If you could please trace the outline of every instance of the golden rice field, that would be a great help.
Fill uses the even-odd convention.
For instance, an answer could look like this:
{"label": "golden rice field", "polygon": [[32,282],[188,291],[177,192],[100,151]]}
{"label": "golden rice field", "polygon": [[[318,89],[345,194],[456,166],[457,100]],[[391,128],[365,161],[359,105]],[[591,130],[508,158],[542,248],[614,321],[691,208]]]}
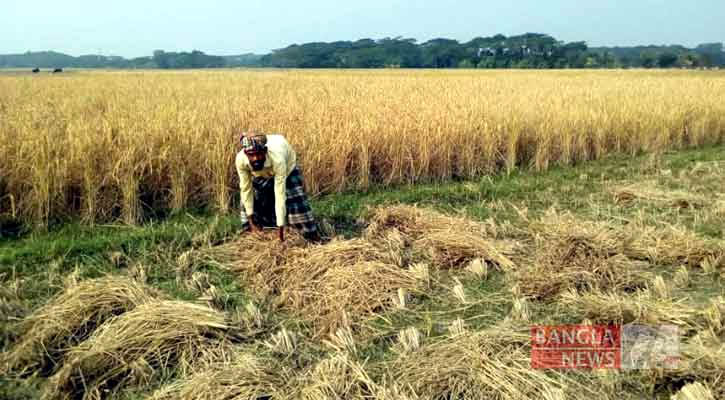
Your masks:
{"label": "golden rice field", "polygon": [[542,169],[601,157],[612,152],[628,153],[651,152],[724,142],[725,136],[725,74],[720,72],[661,71],[222,71],[174,72],[99,72],[77,71],[62,76],[0,75],[0,214],[45,227],[52,220],[79,217],[88,222],[118,219],[135,224],[150,210],[178,210],[191,206],[210,206],[224,213],[234,206],[236,181],[232,163],[236,149],[236,132],[243,128],[285,134],[299,153],[307,187],[312,194],[385,185],[465,177],[520,168]]}

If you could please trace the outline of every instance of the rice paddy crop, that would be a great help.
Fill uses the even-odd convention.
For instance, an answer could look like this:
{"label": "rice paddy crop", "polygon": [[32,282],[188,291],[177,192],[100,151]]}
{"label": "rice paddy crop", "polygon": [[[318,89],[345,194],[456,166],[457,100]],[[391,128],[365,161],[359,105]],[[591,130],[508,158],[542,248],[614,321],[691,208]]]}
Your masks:
{"label": "rice paddy crop", "polygon": [[630,154],[718,143],[725,139],[725,75],[718,72],[669,71],[264,71],[144,72],[79,72],[61,77],[41,76],[0,76],[0,211],[2,215],[43,226],[58,218],[79,217],[88,222],[120,219],[132,225],[149,213],[180,210],[190,206],[208,206],[224,212],[234,206],[236,179],[232,166],[239,129],[284,133],[297,150],[310,194],[357,188],[473,176],[521,167],[543,170],[553,165],[567,165],[617,152]]}

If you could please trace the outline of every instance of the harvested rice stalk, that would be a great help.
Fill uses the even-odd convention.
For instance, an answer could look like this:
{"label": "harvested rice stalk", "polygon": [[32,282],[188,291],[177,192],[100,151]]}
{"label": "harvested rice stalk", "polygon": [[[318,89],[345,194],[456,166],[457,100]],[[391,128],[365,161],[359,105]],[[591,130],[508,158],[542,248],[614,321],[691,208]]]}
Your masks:
{"label": "harvested rice stalk", "polygon": [[400,331],[398,335],[398,340],[396,344],[399,352],[414,352],[420,348],[420,343],[422,340],[422,335],[419,330],[415,327],[410,327]]}
{"label": "harvested rice stalk", "polygon": [[460,302],[463,304],[467,304],[468,303],[463,284],[456,278],[454,278],[455,282],[455,284],[452,288],[452,292],[454,297]]}
{"label": "harvested rice stalk", "polygon": [[671,396],[671,400],[716,400],[711,390],[706,387],[700,382],[696,382],[684,386],[677,394]]}
{"label": "harvested rice stalk", "polygon": [[287,384],[288,378],[286,371],[278,365],[274,359],[246,353],[237,353],[228,361],[212,363],[184,379],[155,391],[147,400],[240,400],[284,397],[282,391]]}
{"label": "harvested rice stalk", "polygon": [[466,267],[466,271],[471,273],[477,277],[482,280],[486,279],[488,275],[488,266],[484,260],[478,258],[471,261]]}
{"label": "harvested rice stalk", "polygon": [[677,270],[674,276],[673,281],[676,287],[681,288],[687,288],[690,284],[690,279],[689,272],[687,267],[683,265]]}
{"label": "harvested rice stalk", "polygon": [[299,392],[293,397],[308,400],[366,399],[372,397],[372,393],[380,390],[377,384],[370,378],[363,365],[351,359],[347,353],[337,353],[319,362],[301,379]]}
{"label": "harvested rice stalk", "polygon": [[658,275],[652,282],[650,290],[657,297],[661,299],[669,299],[671,295],[671,290],[668,284],[665,282],[663,277]]}
{"label": "harvested rice stalk", "polygon": [[66,351],[84,340],[106,320],[134,309],[139,306],[154,301],[158,296],[157,292],[131,279],[123,277],[108,277],[99,279],[85,281],[69,288],[55,297],[20,323],[21,341],[8,353],[4,357],[3,368],[7,369],[6,373],[17,373],[23,375],[40,369],[42,375],[49,375],[54,371]]}
{"label": "harvested rice stalk", "polygon": [[393,299],[401,288],[410,294],[419,292],[420,282],[414,273],[389,264],[373,261],[352,264],[331,262],[325,265],[298,266],[299,270],[289,273],[281,289],[280,298],[285,307],[305,318],[315,326],[318,336],[334,331],[339,327],[344,315],[349,316],[350,322],[354,323],[387,309],[396,307]]}
{"label": "harvested rice stalk", "polygon": [[391,206],[382,206],[371,210],[368,227],[364,230],[364,237],[372,241],[385,237],[390,230],[397,230],[408,243],[421,238],[421,237],[434,231],[454,229],[459,232],[467,232],[490,238],[501,238],[511,229],[503,229],[497,225],[490,219],[482,223],[460,216],[449,216],[430,209],[404,205],[395,205]]}
{"label": "harvested rice stalk", "polygon": [[717,335],[711,331],[702,331],[693,337],[680,347],[680,356],[676,368],[651,372],[658,379],[668,381],[698,381],[706,383],[712,390],[715,399],[725,398],[725,346]]}
{"label": "harvested rice stalk", "polygon": [[344,326],[340,328],[334,333],[330,335],[330,339],[322,342],[335,351],[340,352],[346,352],[353,355],[357,354],[357,348],[353,333],[349,326]]}
{"label": "harvested rice stalk", "polygon": [[189,370],[193,362],[208,352],[219,352],[230,335],[239,334],[226,325],[224,314],[204,306],[178,301],[161,301],[141,305],[134,309],[108,321],[87,340],[71,350],[67,355],[63,367],[46,383],[43,399],[74,399],[81,393],[83,399],[101,399],[108,392],[130,385],[145,387],[152,383],[165,369],[178,368],[183,374]]}
{"label": "harvested rice stalk", "polygon": [[337,239],[323,245],[311,246],[304,248],[292,248],[284,251],[285,259],[270,263],[257,269],[246,270],[240,271],[251,281],[253,289],[264,295],[271,290],[281,296],[280,301],[285,303],[288,299],[288,294],[316,282],[320,282],[323,276],[329,276],[328,271],[332,269],[345,269],[361,263],[370,262],[377,262],[395,265],[390,253],[363,239],[341,240]]}
{"label": "harvested rice stalk", "polygon": [[561,377],[554,378],[530,367],[530,333],[526,330],[514,330],[506,326],[501,326],[481,331],[459,333],[455,335],[421,347],[415,351],[400,353],[396,359],[386,367],[386,381],[394,382],[409,391],[412,396],[428,399],[459,398],[484,399],[519,399],[534,398],[543,391],[558,389],[567,389],[591,396],[594,389],[586,388],[585,384],[572,381],[567,382]]}
{"label": "harvested rice stalk", "polygon": [[515,263],[508,257],[513,254],[516,247],[514,243],[505,241],[487,240],[479,234],[462,231],[454,229],[438,230],[425,233],[418,240],[414,242],[414,246],[422,250],[427,250],[434,264],[443,268],[456,268],[463,267],[469,262],[476,259],[482,259],[504,271],[512,271],[515,267]]}
{"label": "harvested rice stalk", "polygon": [[284,327],[281,330],[271,336],[269,340],[265,341],[264,344],[269,350],[276,354],[288,356],[293,355],[297,348],[298,337],[296,333],[288,330]]}
{"label": "harvested rice stalk", "polygon": [[659,205],[680,208],[699,208],[707,203],[707,199],[700,195],[693,193],[677,190],[667,190],[657,187],[656,182],[648,181],[622,186],[618,186],[611,189],[612,196],[617,204],[630,204],[637,200],[641,200]]}
{"label": "harvested rice stalk", "polygon": [[652,276],[623,254],[627,237],[609,224],[587,221],[582,221],[569,214],[561,215],[550,211],[542,220],[531,224],[536,236],[536,254],[532,267],[517,272],[517,277],[522,293],[535,299],[549,299],[565,290],[575,289],[579,291],[602,290],[629,291],[645,287]]}
{"label": "harvested rice stalk", "polygon": [[659,229],[654,227],[637,224],[632,230],[633,240],[627,243],[624,253],[631,258],[650,261],[655,264],[668,265],[684,264],[691,267],[700,267],[703,262],[709,259],[718,261],[715,268],[721,268],[725,262],[725,246],[720,242],[712,240],[706,240],[684,227],[670,226],[664,229]]}
{"label": "harvested rice stalk", "polygon": [[564,292],[559,298],[560,305],[598,323],[612,323],[625,324],[634,322],[653,325],[666,323],[676,325],[686,332],[694,332],[709,326],[706,312],[700,308],[687,305],[684,300],[662,299],[656,297],[648,290],[643,290],[629,295],[620,295],[612,293],[594,292],[589,292],[581,294],[574,291]]}

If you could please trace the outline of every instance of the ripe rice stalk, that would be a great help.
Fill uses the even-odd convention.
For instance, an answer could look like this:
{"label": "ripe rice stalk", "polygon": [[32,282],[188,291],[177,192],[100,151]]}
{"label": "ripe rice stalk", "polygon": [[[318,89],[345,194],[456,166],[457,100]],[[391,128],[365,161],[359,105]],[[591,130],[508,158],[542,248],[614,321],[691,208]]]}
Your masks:
{"label": "ripe rice stalk", "polygon": [[178,399],[193,400],[232,400],[274,398],[283,398],[285,389],[288,382],[288,373],[274,358],[242,352],[238,352],[225,361],[212,363],[185,378],[156,390],[146,400],[174,400]]}
{"label": "ripe rice stalk", "polygon": [[[74,74],[59,81],[2,77],[0,136],[0,181],[5,181],[0,208],[8,208],[25,222],[42,226],[52,219],[83,215],[86,221],[117,219],[139,221],[141,200],[154,199],[151,208],[178,209],[185,206],[209,206],[227,213],[237,185],[233,165],[237,132],[248,127],[267,132],[284,132],[297,151],[310,194],[384,185],[433,181],[527,168],[539,169],[598,158],[612,153],[633,154],[721,143],[725,136],[721,81],[673,71],[658,77],[642,71],[561,72],[429,71],[412,72],[382,71],[362,75],[328,71],[198,71],[186,74],[163,72],[141,74],[96,71]],[[714,170],[710,162],[703,172]],[[430,97],[433,101],[410,101]]]}
{"label": "ripe rice stalk", "polygon": [[104,278],[85,281],[70,287],[50,300],[43,306],[20,322],[18,328],[22,339],[4,356],[3,365],[8,370],[3,373],[17,373],[23,375],[37,371],[47,376],[57,369],[65,353],[71,348],[81,343],[106,321],[155,300],[160,297],[157,292],[132,279],[111,276]]}
{"label": "ripe rice stalk", "polygon": [[105,393],[129,386],[148,387],[167,369],[177,368],[183,375],[190,371],[194,361],[210,352],[216,352],[228,344],[227,339],[239,334],[228,326],[224,314],[206,307],[179,301],[162,301],[143,304],[132,310],[109,320],[86,340],[69,351],[60,370],[45,385],[43,399],[99,399],[105,397]]}

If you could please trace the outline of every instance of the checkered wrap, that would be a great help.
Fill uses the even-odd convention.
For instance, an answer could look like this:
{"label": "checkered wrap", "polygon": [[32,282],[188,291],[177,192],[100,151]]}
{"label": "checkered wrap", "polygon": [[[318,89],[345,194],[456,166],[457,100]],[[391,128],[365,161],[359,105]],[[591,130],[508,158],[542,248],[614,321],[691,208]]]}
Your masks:
{"label": "checkered wrap", "polygon": [[[295,167],[286,179],[286,198],[287,220],[288,224],[299,230],[305,235],[317,233],[318,227],[305,193],[303,186],[303,179],[298,167]],[[255,178],[253,182],[254,200],[254,213],[258,223],[263,226],[275,226],[274,192],[273,187],[274,187],[273,178]],[[248,225],[248,219],[245,211],[243,209],[240,214],[241,221],[244,225]]]}

